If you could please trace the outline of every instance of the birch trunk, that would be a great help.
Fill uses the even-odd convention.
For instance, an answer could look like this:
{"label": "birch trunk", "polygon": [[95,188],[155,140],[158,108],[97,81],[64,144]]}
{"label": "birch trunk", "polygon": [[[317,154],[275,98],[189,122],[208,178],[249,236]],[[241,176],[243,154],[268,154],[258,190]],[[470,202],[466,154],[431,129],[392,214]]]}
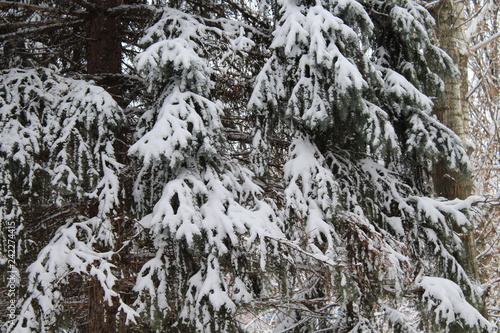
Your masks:
{"label": "birch trunk", "polygon": [[[465,148],[471,152],[471,148],[468,143],[470,139],[470,130],[469,106],[467,101],[468,83],[467,71],[468,65],[468,38],[465,34],[466,19],[465,14],[465,1],[442,0],[431,6],[430,11],[436,22],[436,35],[440,47],[448,53],[459,70],[459,75],[445,74],[445,85],[444,92],[435,104],[433,111],[441,122],[455,132],[461,139]],[[434,189],[438,195],[451,199],[464,199],[471,195],[473,191],[472,180],[470,174],[462,175],[449,169],[443,162],[435,167],[433,174]],[[456,228],[456,232],[461,236],[465,250],[460,255],[460,262],[469,275],[479,282],[480,278],[476,258],[476,247],[473,228],[465,232]],[[476,304],[479,310],[486,315],[483,304]]]}
{"label": "birch trunk", "polygon": [[[445,77],[445,91],[434,106],[434,112],[440,121],[452,130],[461,138],[465,145],[470,141],[468,103],[466,97],[468,89],[467,66],[468,61],[467,40],[464,27],[466,22],[464,1],[441,0],[430,9],[436,21],[436,35],[440,47],[448,53],[459,70],[459,76],[448,73]],[[469,175],[462,176],[448,169],[445,164],[437,166],[434,172],[434,183],[436,194],[451,199],[457,198],[464,199],[472,194],[472,183]]]}

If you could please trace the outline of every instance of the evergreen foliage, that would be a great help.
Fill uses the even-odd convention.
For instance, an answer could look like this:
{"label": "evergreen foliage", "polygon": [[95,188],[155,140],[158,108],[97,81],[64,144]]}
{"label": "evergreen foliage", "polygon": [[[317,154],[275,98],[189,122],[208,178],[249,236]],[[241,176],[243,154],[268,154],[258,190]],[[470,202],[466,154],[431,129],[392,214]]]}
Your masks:
{"label": "evergreen foliage", "polygon": [[[481,289],[470,279],[459,259],[464,251],[460,235],[473,227],[468,214],[481,198],[455,199],[434,197],[430,175],[433,165],[443,162],[458,173],[468,174],[470,165],[461,140],[432,115],[432,100],[443,88],[442,75],[455,71],[452,60],[432,42],[433,17],[413,0],[159,1],[153,5],[102,0],[28,4],[5,3],[5,29],[0,32],[3,54],[0,91],[0,221],[2,228],[1,270],[9,271],[9,239],[16,238],[16,267],[19,273],[17,315],[1,328],[8,332],[102,331],[115,332],[241,332],[263,331],[258,324],[264,320],[268,332],[362,332],[493,331],[494,327],[474,307],[481,303]],[[112,19],[122,44],[120,72],[87,73],[96,56],[83,54],[75,37],[92,33],[90,18],[95,12]],[[60,23],[72,32],[65,34],[52,23],[54,17],[66,19]],[[85,317],[84,323],[68,324],[68,316]],[[69,307],[73,299],[90,307]],[[15,224],[15,238],[6,229]]]}

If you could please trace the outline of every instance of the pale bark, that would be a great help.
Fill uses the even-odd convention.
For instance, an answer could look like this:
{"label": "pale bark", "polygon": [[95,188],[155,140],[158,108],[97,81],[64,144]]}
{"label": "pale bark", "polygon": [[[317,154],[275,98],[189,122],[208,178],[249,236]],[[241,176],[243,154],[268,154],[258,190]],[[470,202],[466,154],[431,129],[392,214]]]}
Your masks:
{"label": "pale bark", "polygon": [[[459,73],[446,73],[444,77],[445,90],[436,103],[433,110],[440,121],[456,133],[462,140],[466,149],[470,148],[465,146],[470,139],[469,125],[470,121],[469,116],[468,103],[466,98],[468,90],[467,65],[468,61],[467,40],[464,27],[466,22],[465,15],[465,5],[463,1],[443,0],[432,4],[430,10],[436,21],[436,36],[440,47],[448,53],[458,68]],[[435,190],[438,195],[451,199],[459,198],[463,199],[472,194],[472,182],[468,174],[462,175],[450,169],[442,162],[435,168],[433,177]]]}
{"label": "pale bark", "polygon": [[[446,73],[444,77],[445,85],[444,92],[435,104],[433,111],[441,122],[452,130],[461,138],[464,145],[469,141],[469,122],[470,124],[468,105],[466,97],[468,89],[467,68],[468,57],[467,44],[467,38],[465,34],[465,6],[463,1],[442,0],[431,5],[430,10],[436,21],[436,36],[440,47],[448,53],[458,68],[459,73]],[[443,164],[437,166],[434,175],[434,186],[437,194],[451,199],[468,197],[472,192],[470,177],[464,177],[453,171]]]}
{"label": "pale bark", "polygon": [[[436,22],[436,36],[440,47],[447,52],[459,70],[458,74],[447,73],[444,78],[445,82],[444,92],[435,105],[433,111],[441,122],[452,130],[461,138],[465,149],[470,150],[468,143],[470,139],[470,130],[469,106],[467,101],[468,85],[467,69],[469,52],[467,48],[468,38],[465,34],[465,1],[442,0],[432,4],[429,8]],[[472,194],[473,189],[471,177],[468,172],[464,175],[452,170],[444,163],[440,163],[434,168],[433,178],[435,192],[439,195],[451,199],[459,198],[464,199]],[[459,259],[464,268],[476,281],[480,280],[476,258],[477,254],[473,228],[465,232],[456,226],[456,231],[461,237],[464,247]],[[475,304],[485,314],[482,304]]]}

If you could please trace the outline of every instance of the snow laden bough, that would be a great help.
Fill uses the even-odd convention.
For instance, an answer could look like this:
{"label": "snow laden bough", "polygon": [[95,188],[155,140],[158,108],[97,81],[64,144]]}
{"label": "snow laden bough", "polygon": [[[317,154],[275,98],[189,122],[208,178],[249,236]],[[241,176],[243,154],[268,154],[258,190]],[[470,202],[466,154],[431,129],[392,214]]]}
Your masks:
{"label": "snow laden bough", "polygon": [[[39,245],[33,240],[51,218],[62,223],[45,247],[40,250],[35,261],[28,267],[27,290],[28,297],[19,303],[20,314],[16,322],[11,320],[9,330],[15,332],[35,331],[40,332],[52,331],[57,318],[62,311],[63,295],[61,291],[72,276],[92,277],[96,279],[104,291],[106,302],[116,297],[128,320],[134,320],[134,311],[122,302],[118,294],[112,289],[116,280],[114,267],[110,262],[113,253],[96,249],[114,248],[116,236],[107,215],[113,214],[119,203],[120,184],[118,178],[118,173],[122,165],[117,162],[114,149],[116,132],[123,123],[123,112],[110,95],[102,88],[85,81],[66,78],[53,69],[15,69],[2,72],[0,92],[1,142],[0,154],[2,191],[1,224],[14,223],[17,229],[17,248],[18,258],[29,255]],[[74,202],[83,201],[96,203],[97,217],[89,218],[84,216]],[[39,216],[39,226],[25,224],[25,216]],[[36,212],[44,207],[46,211]],[[42,244],[48,240],[41,239]]]}
{"label": "snow laden bough", "polygon": [[[433,20],[424,8],[410,1],[369,2],[370,10],[357,1],[319,1],[315,3],[280,1],[279,21],[274,32],[270,55],[257,77],[249,106],[256,114],[257,121],[252,158],[261,177],[273,170],[276,177],[283,176],[283,222],[286,244],[299,245],[301,254],[290,255],[284,271],[291,274],[274,278],[288,281],[279,287],[283,305],[280,309],[278,330],[343,330],[352,332],[383,330],[384,324],[375,321],[374,310],[381,304],[409,300],[409,316],[396,317],[385,311],[388,325],[416,329],[440,323],[446,332],[452,324],[432,306],[436,304],[428,292],[421,298],[412,296],[417,278],[421,273],[457,282],[466,293],[468,302],[479,305],[481,292],[456,259],[464,250],[458,234],[473,227],[466,213],[478,199],[448,201],[429,197],[429,174],[434,163],[443,160],[452,168],[466,172],[469,167],[466,153],[459,138],[431,115],[433,101],[423,92],[439,91],[442,82],[437,74],[452,66],[449,57],[431,44],[429,35]],[[457,313],[455,317],[457,325],[471,331],[493,330],[477,310],[466,320]],[[286,132],[291,140],[282,170],[275,168],[276,138]],[[412,27],[411,35],[403,27]]]}
{"label": "snow laden bough", "polygon": [[111,259],[116,254],[114,251],[102,252],[102,243],[110,242],[110,239],[99,239],[99,235],[105,237],[113,233],[111,225],[108,220],[97,218],[90,219],[81,218],[81,221],[75,221],[71,219],[57,231],[51,242],[39,252],[37,260],[27,268],[28,282],[27,291],[30,296],[20,305],[20,314],[16,324],[9,329],[13,332],[53,332],[58,317],[63,311],[64,296],[62,291],[73,276],[81,276],[94,279],[103,291],[103,299],[99,301],[110,306],[118,302],[118,311],[124,313],[126,322],[136,323],[137,312],[125,303],[114,289],[116,282],[119,278],[116,273],[116,268]]}
{"label": "snow laden bough", "polygon": [[[259,270],[265,269],[267,234],[283,236],[275,221],[277,210],[272,201],[262,199],[263,190],[254,183],[252,171],[228,157],[229,148],[223,137],[221,118],[223,111],[221,104],[212,100],[212,71],[207,60],[201,55],[203,43],[209,43],[221,31],[207,29],[196,17],[174,10],[166,10],[161,21],[147,32],[144,42],[151,43],[151,38],[160,38],[150,45],[137,59],[138,66],[160,98],[159,103],[146,114],[140,122],[142,135],[130,149],[131,154],[141,159],[141,168],[134,189],[139,208],[146,210],[153,204],[152,212],[139,221],[149,232],[154,245],[155,256],[142,267],[134,290],[140,295],[135,304],[140,312],[167,327],[173,326],[180,330],[213,332],[235,330],[235,322],[231,320],[239,304],[249,303],[252,299],[247,276],[237,272],[251,269],[243,263],[248,252],[257,254],[247,261]],[[150,202],[146,193],[153,188],[162,188],[160,196]],[[161,91],[156,90],[157,82],[167,82]],[[255,264],[250,261],[258,257],[260,252],[260,263]],[[168,69],[164,72],[158,71],[158,67]]]}
{"label": "snow laden bough", "polygon": [[[476,200],[453,202],[431,199],[418,181],[425,177],[425,172],[443,156],[453,168],[467,168],[468,161],[459,139],[431,115],[432,102],[423,92],[441,84],[439,77],[427,68],[413,68],[411,81],[406,72],[410,65],[379,48],[374,52],[371,37],[379,33],[366,8],[356,1],[330,2],[313,6],[282,1],[269,57],[256,77],[247,110],[256,122],[250,162],[244,166],[224,153],[234,149],[223,135],[222,116],[230,111],[214,89],[217,76],[209,62],[213,39],[224,33],[199,16],[168,9],[159,23],[147,32],[147,50],[138,57],[138,64],[159,98],[158,105],[144,115],[139,133],[145,133],[129,151],[141,159],[143,166],[135,186],[139,204],[153,205],[152,212],[140,221],[153,237],[156,254],[141,270],[135,290],[141,295],[136,304],[141,312],[167,325],[199,331],[232,331],[237,313],[244,317],[246,306],[278,310],[274,330],[302,330],[339,329],[377,331],[385,325],[373,320],[374,308],[386,309],[385,323],[417,329],[429,321],[408,319],[419,313],[421,318],[434,317],[438,323],[444,318],[422,304],[432,299],[425,293],[421,298],[413,296],[418,273],[435,274],[460,283],[472,303],[479,301],[479,291],[454,256],[463,248],[453,223],[465,230],[471,226],[465,213]],[[419,44],[410,47],[422,50],[420,64],[429,62],[426,57],[440,56],[442,68],[450,65],[449,58],[430,44],[428,33],[432,20],[423,8],[408,1],[398,6],[393,2],[376,9],[390,13],[394,30],[402,21],[419,32]],[[290,139],[283,164],[276,165],[274,139]],[[400,299],[408,300],[410,315],[396,316],[388,305]],[[466,320],[471,329],[492,329],[476,311],[476,321]],[[160,188],[162,193],[149,202],[143,201],[145,191]],[[425,87],[414,78],[420,76],[430,77]],[[279,183],[271,192],[261,187]],[[369,57],[369,53],[384,54],[384,58]],[[412,43],[404,36],[397,43]]]}

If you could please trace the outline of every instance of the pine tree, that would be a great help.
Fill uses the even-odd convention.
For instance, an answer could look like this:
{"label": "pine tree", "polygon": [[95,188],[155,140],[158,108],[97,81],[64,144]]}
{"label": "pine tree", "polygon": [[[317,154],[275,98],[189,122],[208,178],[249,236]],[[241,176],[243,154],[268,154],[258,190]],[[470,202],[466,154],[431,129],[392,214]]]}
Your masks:
{"label": "pine tree", "polygon": [[[252,331],[251,316],[273,316],[268,330],[306,332],[325,330],[336,332],[493,331],[493,327],[472,305],[480,302],[480,290],[456,258],[464,246],[457,234],[470,226],[469,211],[480,198],[446,200],[434,198],[430,184],[432,168],[440,162],[458,173],[468,173],[469,160],[458,136],[432,116],[432,97],[444,88],[441,74],[454,69],[452,59],[432,43],[433,18],[420,4],[405,0],[375,1],[171,1],[152,5],[106,1],[31,4],[1,3],[6,8],[0,93],[1,141],[2,227],[14,224],[20,284],[17,317],[2,328],[10,332],[50,332],[62,329],[95,332],[225,332]],[[9,248],[2,248],[1,264],[8,270]],[[89,308],[72,309],[68,302],[81,299]],[[85,317],[84,324],[72,325],[67,316]],[[85,53],[78,46],[75,36],[87,41]],[[72,28],[70,32],[57,30],[58,23]],[[140,37],[133,31],[148,25]],[[66,20],[52,24],[54,17]],[[44,49],[53,57],[41,56]],[[6,242],[13,233],[5,232]]]}

